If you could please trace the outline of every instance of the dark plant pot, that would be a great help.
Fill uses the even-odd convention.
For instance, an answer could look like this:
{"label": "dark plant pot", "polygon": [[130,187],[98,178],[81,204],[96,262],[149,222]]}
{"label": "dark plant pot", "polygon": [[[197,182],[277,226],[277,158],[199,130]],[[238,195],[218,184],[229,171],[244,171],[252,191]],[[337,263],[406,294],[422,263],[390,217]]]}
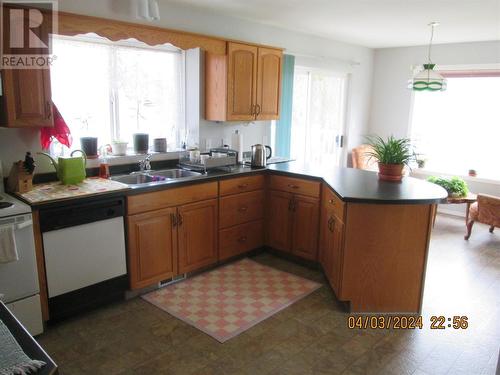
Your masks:
{"label": "dark plant pot", "polygon": [[404,165],[402,164],[390,164],[378,163],[379,171],[379,179],[382,180],[387,181],[398,182],[402,180],[403,175],[403,171]]}
{"label": "dark plant pot", "polygon": [[148,134],[140,133],[135,133],[137,134],[133,134],[133,138],[134,152],[138,154],[145,154],[148,152],[149,148],[149,136]]}
{"label": "dark plant pot", "polygon": [[85,153],[88,159],[94,159],[98,157],[98,138],[96,137],[82,137],[80,138],[81,148]]}

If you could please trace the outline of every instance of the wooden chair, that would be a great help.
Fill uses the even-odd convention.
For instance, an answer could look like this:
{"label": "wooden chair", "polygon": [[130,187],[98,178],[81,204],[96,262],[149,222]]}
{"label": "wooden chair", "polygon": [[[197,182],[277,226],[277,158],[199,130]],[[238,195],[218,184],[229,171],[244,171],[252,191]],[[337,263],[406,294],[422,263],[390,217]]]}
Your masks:
{"label": "wooden chair", "polygon": [[493,233],[495,227],[500,227],[500,197],[482,194],[478,194],[476,203],[472,204],[469,211],[467,226],[467,232],[463,239],[468,240],[471,234],[472,228],[475,221],[485,224],[490,225],[489,232]]}
{"label": "wooden chair", "polygon": [[378,170],[377,161],[376,159],[372,157],[368,154],[373,150],[372,146],[364,144],[352,149],[352,162],[353,168],[361,169],[365,170],[376,171]]}

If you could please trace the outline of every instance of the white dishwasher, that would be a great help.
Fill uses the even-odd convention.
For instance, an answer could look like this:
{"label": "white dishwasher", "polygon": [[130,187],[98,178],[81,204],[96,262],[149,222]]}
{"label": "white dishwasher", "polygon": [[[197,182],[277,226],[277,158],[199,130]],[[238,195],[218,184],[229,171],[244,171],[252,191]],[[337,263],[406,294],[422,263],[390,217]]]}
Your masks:
{"label": "white dishwasher", "polygon": [[127,278],[124,221],[124,198],[94,201],[41,210],[40,219],[45,260],[50,320],[55,321],[69,317],[79,312],[94,308],[111,301],[122,299],[127,286]]}

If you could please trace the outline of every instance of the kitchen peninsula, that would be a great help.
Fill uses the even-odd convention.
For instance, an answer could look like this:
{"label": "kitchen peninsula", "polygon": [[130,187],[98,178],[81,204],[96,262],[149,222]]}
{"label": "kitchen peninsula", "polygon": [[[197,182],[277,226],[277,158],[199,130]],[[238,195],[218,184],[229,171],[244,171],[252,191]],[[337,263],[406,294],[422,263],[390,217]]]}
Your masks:
{"label": "kitchen peninsula", "polygon": [[[32,203],[36,218],[41,217],[46,206],[70,206],[84,200],[88,202],[122,194],[126,200],[126,220],[127,254],[129,286],[132,290],[152,286],[179,275],[193,273],[246,254],[250,251],[271,249],[292,259],[320,263],[338,299],[347,302],[351,312],[419,312],[421,307],[427,255],[432,219],[432,206],[446,198],[446,192],[438,186],[406,176],[401,183],[391,183],[378,180],[377,173],[347,168],[311,169],[294,162],[272,165],[264,169],[255,169],[239,166],[228,172],[213,172],[205,175],[138,186],[121,192],[108,192],[58,201]],[[43,256],[43,248],[37,253]],[[43,268],[39,274],[45,275]]]}

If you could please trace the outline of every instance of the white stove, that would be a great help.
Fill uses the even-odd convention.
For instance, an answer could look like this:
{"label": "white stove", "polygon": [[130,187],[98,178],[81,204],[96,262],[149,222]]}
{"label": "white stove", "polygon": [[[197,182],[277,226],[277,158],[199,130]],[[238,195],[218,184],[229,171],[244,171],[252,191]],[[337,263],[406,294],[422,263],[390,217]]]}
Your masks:
{"label": "white stove", "polygon": [[[13,235],[18,258],[0,259],[0,299],[5,302],[7,307],[32,335],[43,333],[43,324],[42,320],[37,267],[36,260],[32,216],[30,206],[11,196],[0,191],[0,222],[1,236],[6,236],[6,240]],[[0,246],[6,246],[9,240],[3,242],[0,237]]]}
{"label": "white stove", "polygon": [[0,218],[3,218],[11,216],[20,215],[31,213],[31,207],[19,200],[5,193],[0,192]]}

